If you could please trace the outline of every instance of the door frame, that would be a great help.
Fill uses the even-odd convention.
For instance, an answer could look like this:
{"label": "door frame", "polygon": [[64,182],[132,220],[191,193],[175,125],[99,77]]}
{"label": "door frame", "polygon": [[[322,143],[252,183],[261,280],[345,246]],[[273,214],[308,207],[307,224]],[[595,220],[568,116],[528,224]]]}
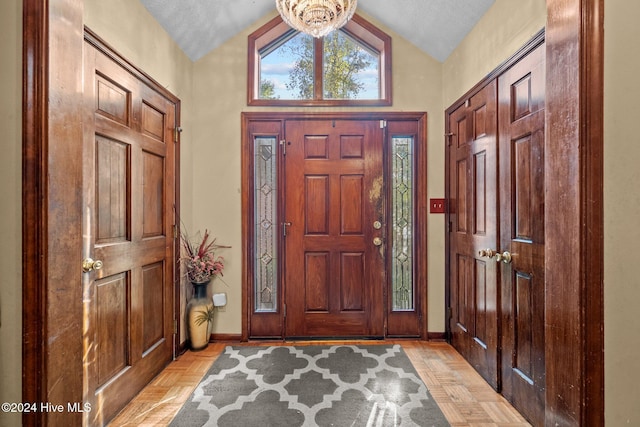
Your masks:
{"label": "door frame", "polygon": [[[175,104],[176,124],[180,123],[180,100],[85,27],[83,23],[83,0],[23,0],[23,107],[22,166],[23,170],[22,231],[23,260],[22,265],[22,325],[23,337],[22,360],[22,393],[24,402],[55,402],[61,404],[82,402],[84,397],[83,355],[84,351],[82,283],[80,264],[82,256],[83,123],[78,118],[83,117],[84,99],[83,92],[76,89],[83,80],[83,52],[85,39],[112,58],[116,62]],[[22,413],[23,426],[54,425],[82,425],[83,412],[64,411],[55,413],[40,412]],[[180,138],[177,132],[175,143],[175,216],[180,217]],[[174,313],[179,313],[179,239],[175,239]],[[174,356],[179,349],[179,323],[173,342]]]}
{"label": "door frame", "polygon": [[[416,175],[417,197],[415,204],[416,224],[415,233],[418,237],[414,240],[416,247],[415,280],[416,286],[421,286],[417,305],[420,321],[421,339],[427,339],[427,303],[427,219],[426,215],[428,206],[426,173],[427,115],[423,112],[362,112],[352,113],[336,112],[332,113],[274,112],[259,112],[251,113],[245,112],[241,114],[242,130],[241,168],[242,184],[242,240],[243,244],[242,277],[242,325],[241,340],[246,341],[253,338],[285,339],[284,314],[279,310],[275,313],[266,315],[279,320],[281,326],[278,332],[272,331],[267,335],[250,337],[252,308],[253,304],[254,269],[252,260],[254,251],[253,242],[253,203],[252,180],[247,178],[253,176],[252,169],[253,162],[252,137],[251,124],[259,122],[270,122],[271,135],[277,135],[278,141],[284,138],[284,125],[287,120],[356,120],[379,121],[416,121],[418,125],[418,137],[416,155],[416,163],[420,172]],[[388,311],[387,293],[385,291],[384,310],[384,326],[385,334]],[[279,308],[284,304],[283,292],[279,292]],[[283,290],[283,279],[279,276],[279,288]],[[384,130],[385,148],[388,133]],[[282,271],[282,260],[279,265],[279,271]],[[384,169],[387,161],[383,160]],[[282,170],[280,162],[277,167]]]}
{"label": "door frame", "polygon": [[[579,236],[575,241],[556,239],[547,242],[545,250],[551,275],[547,279],[550,288],[546,300],[548,346],[545,354],[553,368],[547,371],[547,420],[560,419],[574,425],[603,425],[604,421],[603,186],[603,68],[604,63],[603,22],[604,0],[547,0],[546,42],[547,46],[547,145],[546,182],[552,187],[546,197],[557,201],[561,195],[566,201],[548,212],[546,227],[548,234]],[[83,0],[23,0],[23,51],[22,214],[23,374],[23,402],[73,402],[82,401],[82,318],[80,275],[75,273],[80,254],[81,195],[66,191],[81,184],[81,163],[82,125],[67,118],[80,116],[81,95],[72,90],[81,79],[83,31]],[[82,414],[64,413],[23,416],[24,426],[43,425],[46,421],[60,425],[78,425]],[[565,352],[559,353],[553,345],[559,343]],[[243,313],[243,331],[247,314]]]}

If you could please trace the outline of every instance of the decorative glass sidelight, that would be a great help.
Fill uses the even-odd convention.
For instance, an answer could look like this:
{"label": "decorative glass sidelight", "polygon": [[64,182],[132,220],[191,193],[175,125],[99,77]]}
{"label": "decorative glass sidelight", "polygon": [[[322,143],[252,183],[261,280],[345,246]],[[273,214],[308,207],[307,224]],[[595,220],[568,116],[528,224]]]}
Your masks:
{"label": "decorative glass sidelight", "polygon": [[277,238],[277,137],[255,137],[254,146],[254,209],[253,216],[255,220],[254,247],[254,299],[256,312],[275,312],[277,308],[277,285],[278,281]]}
{"label": "decorative glass sidelight", "polygon": [[415,309],[413,278],[413,256],[414,206],[413,181],[414,177],[413,166],[413,137],[404,137],[394,136],[391,140],[391,243],[390,251],[391,267],[392,311],[409,311]]}

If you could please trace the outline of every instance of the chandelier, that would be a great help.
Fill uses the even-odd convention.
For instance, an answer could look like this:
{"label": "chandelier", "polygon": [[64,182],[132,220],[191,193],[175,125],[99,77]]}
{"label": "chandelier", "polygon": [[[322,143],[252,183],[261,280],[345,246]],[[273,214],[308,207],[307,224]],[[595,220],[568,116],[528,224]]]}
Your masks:
{"label": "chandelier", "polygon": [[277,9],[285,23],[297,30],[308,34],[318,38],[322,37],[346,24],[353,15],[357,6],[357,0],[276,0],[276,5]]}

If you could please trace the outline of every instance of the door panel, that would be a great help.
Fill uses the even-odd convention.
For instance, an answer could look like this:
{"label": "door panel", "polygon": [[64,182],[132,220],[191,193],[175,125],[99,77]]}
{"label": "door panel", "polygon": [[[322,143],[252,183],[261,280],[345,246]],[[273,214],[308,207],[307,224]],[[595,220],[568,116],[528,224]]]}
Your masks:
{"label": "door panel", "polygon": [[498,294],[497,267],[495,261],[478,253],[484,249],[495,249],[498,237],[497,218],[497,127],[496,116],[497,102],[496,81],[490,83],[449,115],[448,128],[451,135],[448,146],[450,207],[449,212],[450,229],[449,236],[450,294],[451,310],[450,327],[452,344],[494,388],[498,388]]}
{"label": "door panel", "polygon": [[501,307],[503,353],[502,360],[503,395],[535,425],[544,425],[545,360],[544,355],[544,288],[545,284],[544,251],[544,116],[544,46],[540,46],[499,77],[500,169],[500,214],[502,226],[500,238],[500,249],[512,253],[511,263],[502,263]]}
{"label": "door panel", "polygon": [[92,411],[85,414],[85,424],[102,425],[111,418],[171,360],[173,353],[173,283],[174,244],[172,234],[175,179],[173,129],[175,125],[175,104],[152,89],[91,45],[85,43],[85,92],[87,101],[85,114],[84,207],[83,228],[85,245],[84,256],[102,261],[103,268],[83,273],[85,303],[84,314],[86,375],[85,402],[92,404]]}
{"label": "door panel", "polygon": [[374,221],[383,221],[382,162],[382,134],[376,121],[320,120],[296,121],[286,121],[285,194],[285,221],[292,224],[287,227],[285,242],[285,290],[286,315],[285,335],[291,337],[316,336],[384,336],[384,266],[383,247],[374,246],[373,237],[382,237],[383,231],[373,228]]}

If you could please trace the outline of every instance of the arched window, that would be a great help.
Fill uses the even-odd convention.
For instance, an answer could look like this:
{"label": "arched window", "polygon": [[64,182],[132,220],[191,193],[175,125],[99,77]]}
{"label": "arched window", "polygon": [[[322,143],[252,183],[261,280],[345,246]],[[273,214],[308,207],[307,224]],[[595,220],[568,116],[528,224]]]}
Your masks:
{"label": "arched window", "polygon": [[391,105],[391,38],[358,15],[354,17],[342,28],[318,39],[292,29],[278,16],[249,36],[248,81],[248,105],[259,106],[382,106]]}

